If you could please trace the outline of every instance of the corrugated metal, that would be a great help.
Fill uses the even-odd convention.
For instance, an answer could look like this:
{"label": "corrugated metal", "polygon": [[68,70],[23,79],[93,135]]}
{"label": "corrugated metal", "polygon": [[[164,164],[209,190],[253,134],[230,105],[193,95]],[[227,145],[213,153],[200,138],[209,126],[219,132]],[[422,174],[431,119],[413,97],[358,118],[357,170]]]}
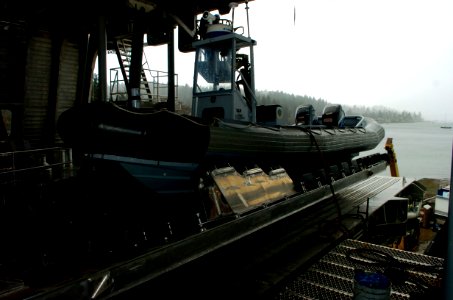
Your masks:
{"label": "corrugated metal", "polygon": [[[77,44],[67,40],[63,41],[63,43],[60,58],[60,69],[57,96],[56,118],[55,121],[56,122],[61,113],[73,105],[76,98],[79,67],[79,47]],[[55,137],[57,142],[61,142],[61,140],[57,133]]]}
{"label": "corrugated metal", "polygon": [[[79,51],[77,44],[63,39],[62,48],[60,54],[60,63],[56,95],[57,95],[56,105],[49,105],[49,101],[54,101],[49,98],[50,81],[52,61],[52,42],[50,36],[46,34],[42,34],[39,36],[35,36],[30,39],[28,52],[26,73],[25,96],[24,138],[30,142],[30,147],[43,146],[49,146],[44,144],[43,137],[47,134],[45,130],[54,130],[46,122],[46,118],[54,116],[53,122],[56,122],[60,113],[72,105],[76,97],[77,79],[79,67],[78,65]],[[55,133],[56,142],[60,141],[59,136]],[[57,110],[54,115],[53,109]]]}
{"label": "corrugated metal", "polygon": [[28,52],[26,68],[25,96],[24,99],[25,108],[24,115],[24,138],[29,141],[32,147],[41,144],[47,109],[48,105],[51,61],[51,37],[43,33],[41,36],[34,36],[30,38]]}

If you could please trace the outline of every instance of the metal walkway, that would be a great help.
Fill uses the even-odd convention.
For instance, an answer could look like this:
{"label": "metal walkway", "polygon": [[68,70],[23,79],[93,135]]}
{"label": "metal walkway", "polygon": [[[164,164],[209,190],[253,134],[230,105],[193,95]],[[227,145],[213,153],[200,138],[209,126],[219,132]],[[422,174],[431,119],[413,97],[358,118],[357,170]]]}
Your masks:
{"label": "metal walkway", "polygon": [[[394,276],[399,276],[398,280],[392,280],[390,299],[414,299],[415,296],[422,295],[427,292],[427,287],[440,287],[440,275],[433,271],[438,270],[432,266],[443,266],[443,259],[431,256],[415,253],[348,239],[341,243],[336,247],[289,283],[279,292],[276,298],[280,300],[287,299],[333,299],[337,300],[342,299],[353,299],[354,291],[354,282],[355,270],[365,268],[369,271],[376,272],[388,272],[389,266],[385,265],[384,262],[374,264],[372,260],[357,256],[356,260],[352,261],[348,258],[354,250],[361,249],[376,251],[387,254],[389,258],[392,257],[397,262],[406,267],[404,276],[394,273]],[[382,260],[381,256],[377,257]]]}

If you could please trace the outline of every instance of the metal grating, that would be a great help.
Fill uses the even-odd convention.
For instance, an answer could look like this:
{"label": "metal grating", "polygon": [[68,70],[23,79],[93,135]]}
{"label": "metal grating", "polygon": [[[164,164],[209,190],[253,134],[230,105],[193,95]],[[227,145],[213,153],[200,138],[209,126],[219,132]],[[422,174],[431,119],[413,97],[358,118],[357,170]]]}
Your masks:
{"label": "metal grating", "polygon": [[362,203],[367,199],[375,196],[386,189],[402,180],[401,178],[397,177],[388,177],[374,176],[359,183],[346,188],[339,192],[337,196],[340,199],[348,199],[348,203],[353,203],[354,205],[358,205]]}
{"label": "metal grating", "polygon": [[[383,266],[368,265],[364,268],[363,264],[348,259],[347,255],[349,250],[354,249],[367,249],[376,250],[388,254],[399,262],[422,267],[437,266],[443,266],[443,259],[439,258],[368,243],[349,239],[341,243],[289,283],[277,294],[276,299],[333,299],[337,300],[344,299],[353,299],[353,293],[355,269],[365,269],[376,272],[377,271],[384,272]],[[407,272],[409,276],[409,280],[399,283],[392,282],[390,299],[411,299],[411,294],[418,293],[423,295],[424,289],[414,282],[420,281],[428,284],[432,286],[439,286],[441,278],[437,274],[421,270],[408,268]]]}

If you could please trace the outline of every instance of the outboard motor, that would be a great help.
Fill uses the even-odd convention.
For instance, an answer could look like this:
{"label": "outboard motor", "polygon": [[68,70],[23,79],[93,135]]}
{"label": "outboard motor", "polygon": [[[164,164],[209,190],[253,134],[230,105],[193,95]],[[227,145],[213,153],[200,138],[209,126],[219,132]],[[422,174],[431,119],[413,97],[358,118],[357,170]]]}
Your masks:
{"label": "outboard motor", "polygon": [[338,127],[342,119],[344,118],[345,114],[343,110],[341,105],[337,104],[339,105],[329,105],[324,108],[322,116],[322,124],[329,127]]}
{"label": "outboard motor", "polygon": [[313,125],[313,123],[315,116],[315,110],[313,106],[314,105],[300,105],[296,108],[295,119],[295,125]]}

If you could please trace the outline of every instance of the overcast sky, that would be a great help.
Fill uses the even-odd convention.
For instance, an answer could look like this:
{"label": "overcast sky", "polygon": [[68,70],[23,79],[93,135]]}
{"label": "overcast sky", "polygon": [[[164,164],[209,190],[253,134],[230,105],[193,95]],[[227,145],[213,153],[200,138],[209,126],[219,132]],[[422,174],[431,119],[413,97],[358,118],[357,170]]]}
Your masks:
{"label": "overcast sky", "polygon": [[[256,90],[277,90],[297,95],[306,95],[345,105],[382,106],[401,111],[420,112],[426,120],[453,121],[453,17],[453,0],[344,0],[340,1],[314,0],[256,0],[249,3],[250,34],[258,42],[255,48]],[[180,54],[176,50],[176,71],[179,77],[179,84],[192,84],[194,53]],[[245,5],[241,4],[235,11],[235,26],[245,25]],[[166,69],[166,64],[162,65],[148,58],[151,69]],[[159,50],[148,49],[146,53]]]}

